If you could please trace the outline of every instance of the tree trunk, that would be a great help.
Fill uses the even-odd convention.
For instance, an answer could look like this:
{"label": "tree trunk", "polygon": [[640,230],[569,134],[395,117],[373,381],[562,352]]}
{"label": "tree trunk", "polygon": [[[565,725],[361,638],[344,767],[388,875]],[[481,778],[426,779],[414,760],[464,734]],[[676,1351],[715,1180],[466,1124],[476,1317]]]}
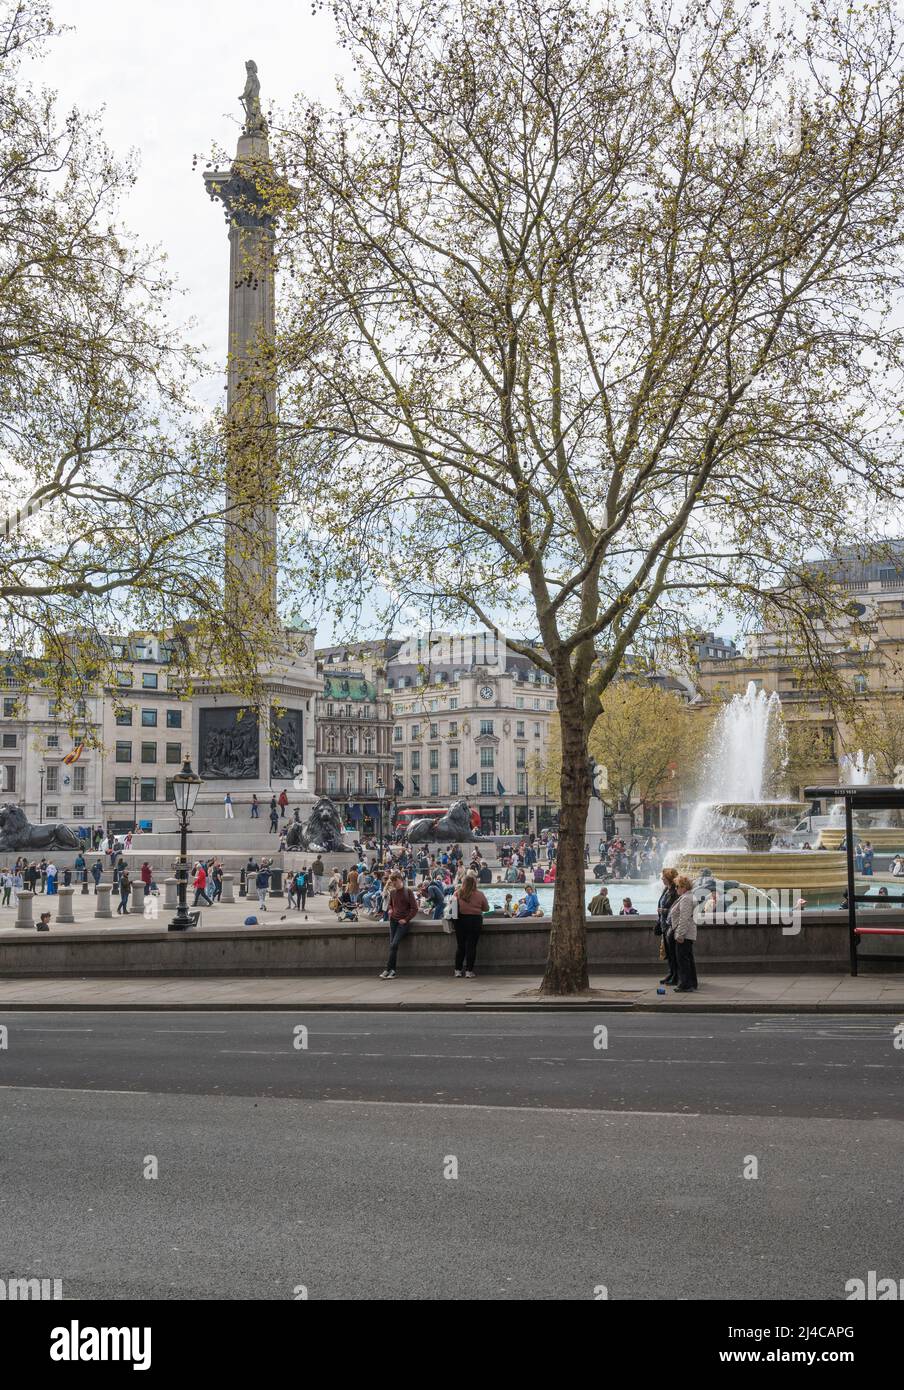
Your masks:
{"label": "tree trunk", "polygon": [[564,682],[559,687],[559,710],[561,739],[560,817],[553,913],[547,962],[540,992],[549,995],[567,995],[589,990],[586,942],[584,845],[590,793],[587,732],[585,727],[584,690],[567,689]]}

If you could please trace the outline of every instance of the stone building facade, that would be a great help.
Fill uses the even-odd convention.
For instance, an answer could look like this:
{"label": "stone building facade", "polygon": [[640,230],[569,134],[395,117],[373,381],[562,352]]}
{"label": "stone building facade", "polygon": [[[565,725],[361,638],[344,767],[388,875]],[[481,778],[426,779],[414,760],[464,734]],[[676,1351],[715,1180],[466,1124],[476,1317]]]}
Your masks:
{"label": "stone building facade", "polygon": [[553,680],[527,657],[511,651],[501,636],[482,631],[470,634],[435,634],[407,638],[387,665],[387,680],[393,714],[392,753],[397,808],[443,807],[462,796],[480,813],[483,831],[495,833],[537,831],[550,822],[555,807],[540,789],[537,768],[547,757],[550,726],[556,715],[556,692]]}

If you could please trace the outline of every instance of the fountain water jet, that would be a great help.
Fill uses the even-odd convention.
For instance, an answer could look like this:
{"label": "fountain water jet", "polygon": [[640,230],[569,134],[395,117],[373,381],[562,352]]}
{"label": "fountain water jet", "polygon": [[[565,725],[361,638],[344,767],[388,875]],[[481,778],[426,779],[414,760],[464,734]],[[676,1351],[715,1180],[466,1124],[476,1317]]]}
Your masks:
{"label": "fountain water jet", "polygon": [[783,827],[793,823],[805,810],[807,804],[781,796],[787,757],[787,741],[778,693],[767,694],[751,682],[743,694],[736,694],[717,715],[701,781],[701,795],[691,819],[685,848],[675,858],[680,869],[697,878],[705,868],[716,879],[743,881],[763,890],[791,888],[809,899],[837,898],[846,883],[844,855],[829,852],[773,850],[775,837]]}

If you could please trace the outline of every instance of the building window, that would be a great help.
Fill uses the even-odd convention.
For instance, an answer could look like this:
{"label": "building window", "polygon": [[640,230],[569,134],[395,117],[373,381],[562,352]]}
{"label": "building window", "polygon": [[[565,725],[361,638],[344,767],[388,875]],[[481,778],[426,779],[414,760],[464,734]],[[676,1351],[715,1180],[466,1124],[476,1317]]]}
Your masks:
{"label": "building window", "polygon": [[60,745],[59,736],[58,734],[51,734],[47,736],[46,743],[46,747],[49,749],[58,749]]}
{"label": "building window", "polygon": [[132,709],[130,708],[117,714],[115,721],[117,726],[126,726],[131,727],[132,723]]}
{"label": "building window", "polygon": [[336,753],[338,750],[336,736],[334,732],[330,732],[327,737],[326,744],[326,751],[332,754]]}
{"label": "building window", "polygon": [[373,737],[368,735],[363,740],[363,753],[366,755],[373,755],[374,751],[374,744]]}
{"label": "building window", "polygon": [[418,723],[412,725],[411,732],[411,736],[413,740],[417,740],[420,736],[420,724]]}
{"label": "building window", "polygon": [[394,766],[396,771],[401,771],[403,766],[403,756],[401,752],[394,752]]}
{"label": "building window", "polygon": [[85,814],[85,806],[82,804],[74,804],[72,810],[73,817],[83,818]]}
{"label": "building window", "polygon": [[142,687],[146,689],[157,689],[158,685],[158,675],[154,672],[144,672],[142,675]]}
{"label": "building window", "polygon": [[868,682],[866,677],[862,675],[856,675],[853,680],[853,689],[856,694],[863,694],[867,692],[868,686]]}
{"label": "building window", "polygon": [[449,765],[450,769],[457,769],[459,766],[459,751],[456,747],[449,750]]}
{"label": "building window", "polygon": [[48,804],[45,808],[45,814],[48,819],[56,819],[59,815],[59,807],[55,804]]}
{"label": "building window", "polygon": [[165,759],[167,764],[179,764],[181,761],[181,745],[177,743],[166,743],[166,755]]}
{"label": "building window", "polygon": [[374,773],[372,769],[365,769],[364,776],[364,789],[365,793],[372,793],[374,789]]}
{"label": "building window", "polygon": [[56,719],[58,712],[58,702],[55,698],[48,700],[48,709],[47,707],[48,718]]}
{"label": "building window", "polygon": [[117,803],[128,803],[131,799],[131,777],[115,778],[114,796]]}
{"label": "building window", "polygon": [[449,787],[450,795],[457,795],[459,791],[459,778],[457,773],[451,773],[449,780]]}
{"label": "building window", "polygon": [[132,759],[132,746],[131,741],[117,741],[115,745],[115,761],[119,763],[129,763]]}
{"label": "building window", "polygon": [[402,741],[403,735],[403,730],[401,726],[395,726],[394,728],[393,737],[395,742],[399,742]]}
{"label": "building window", "polygon": [[458,721],[451,721],[449,727],[449,736],[453,738],[458,736]]}
{"label": "building window", "polygon": [[492,795],[494,791],[494,778],[492,773],[481,773],[481,782],[480,787],[481,795]]}
{"label": "building window", "polygon": [[51,765],[46,768],[45,790],[48,792],[59,792],[59,765]]}
{"label": "building window", "polygon": [[517,775],[517,793],[523,796],[526,792],[526,782],[525,780],[526,774],[520,771]]}
{"label": "building window", "polygon": [[141,761],[143,764],[156,763],[157,759],[157,747],[156,743],[150,742],[142,742],[141,747]]}
{"label": "building window", "polygon": [[87,718],[87,706],[85,700],[80,700],[76,702],[75,711],[76,716],[80,718]]}
{"label": "building window", "polygon": [[450,710],[456,710],[458,707],[458,697],[451,697],[449,700],[449,706]]}
{"label": "building window", "polygon": [[337,774],[335,770],[330,770],[327,774],[327,788],[328,794],[333,795],[337,793]]}
{"label": "building window", "polygon": [[141,709],[141,723],[143,727],[157,727],[157,710],[155,709]]}
{"label": "building window", "polygon": [[533,706],[534,710],[540,710],[540,701],[538,698],[534,698],[533,702]]}
{"label": "building window", "polygon": [[521,738],[525,737],[525,721],[521,720],[516,722],[516,737]]}
{"label": "building window", "polygon": [[165,781],[165,786],[164,799],[167,801],[173,801],[173,788],[174,784],[172,779],[167,778]]}
{"label": "building window", "polygon": [[17,746],[17,735],[14,733],[4,733],[2,737],[2,746],[7,749],[15,749]]}
{"label": "building window", "polygon": [[15,697],[4,697],[3,702],[3,717],[12,717],[16,711],[16,701]]}
{"label": "building window", "polygon": [[166,719],[166,724],[167,728],[182,728],[182,710],[167,710]]}
{"label": "building window", "polygon": [[526,749],[520,746],[516,751],[516,768],[526,768]]}
{"label": "building window", "polygon": [[121,687],[128,687],[132,685],[132,676],[131,672],[125,671],[118,671],[116,674],[116,684]]}
{"label": "building window", "polygon": [[438,723],[430,723],[430,739],[437,739],[439,736],[439,727]]}
{"label": "building window", "polygon": [[139,798],[141,802],[155,802],[157,798],[157,783],[156,778],[142,778],[140,784],[140,791]]}
{"label": "building window", "polygon": [[516,709],[525,709],[525,701],[523,696],[516,696]]}
{"label": "building window", "polygon": [[411,766],[412,770],[419,770],[420,766],[420,755],[418,750],[413,750],[411,757]]}
{"label": "building window", "polygon": [[431,769],[438,769],[439,765],[439,750],[434,748],[429,750],[429,765]]}
{"label": "building window", "polygon": [[430,779],[430,796],[438,796],[439,792],[439,776],[435,774],[431,774]]}
{"label": "building window", "polygon": [[534,723],[534,738],[540,738],[541,734],[541,727],[540,723]]}
{"label": "building window", "polygon": [[490,719],[485,719],[480,721],[480,736],[493,735],[494,731],[494,722]]}
{"label": "building window", "polygon": [[86,768],[83,766],[75,766],[73,769],[73,792],[84,792],[86,789]]}
{"label": "building window", "polygon": [[480,752],[480,764],[481,768],[492,768],[495,766],[494,757],[494,749],[491,747],[481,747]]}
{"label": "building window", "polygon": [[15,765],[7,764],[5,767],[6,780],[5,781],[5,789],[10,792],[16,791],[16,772],[17,770]]}

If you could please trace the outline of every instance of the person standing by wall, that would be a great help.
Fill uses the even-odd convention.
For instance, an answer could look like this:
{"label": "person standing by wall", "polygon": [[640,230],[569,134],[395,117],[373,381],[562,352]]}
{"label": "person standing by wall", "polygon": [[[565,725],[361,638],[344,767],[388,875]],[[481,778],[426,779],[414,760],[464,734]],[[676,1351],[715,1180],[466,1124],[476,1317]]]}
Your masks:
{"label": "person standing by wall", "polygon": [[250,816],[253,820],[259,818],[260,806],[257,795],[252,793]]}
{"label": "person standing by wall", "polygon": [[654,929],[655,934],[661,939],[668,964],[667,975],[661,979],[660,983],[674,986],[678,984],[679,976],[675,941],[670,931],[670,912],[678,896],[676,885],[678,875],[677,870],[670,868],[664,868],[661,874],[663,887],[657,906],[657,923]]}
{"label": "person standing by wall", "polygon": [[234,809],[231,795],[228,791],[224,797],[224,818],[228,820],[234,818]]}
{"label": "person standing by wall", "polygon": [[256,884],[259,906],[259,908],[262,912],[267,910],[267,899],[270,883],[271,871],[265,860],[256,876]]}
{"label": "person standing by wall", "polygon": [[691,880],[685,876],[679,874],[675,885],[678,896],[670,911],[670,929],[674,938],[678,973],[678,982],[674,992],[693,992],[697,990],[698,984],[694,954],[694,943],[697,937],[696,906]]}
{"label": "person standing by wall", "polygon": [[417,900],[399,873],[392,873],[389,882],[389,899],[388,903],[390,935],[390,948],[386,967],[380,975],[381,979],[396,978],[396,967],[399,945],[402,939],[407,935],[410,923],[418,909]]}
{"label": "person standing by wall", "polygon": [[465,875],[455,895],[458,907],[458,913],[454,921],[457,946],[454,967],[454,978],[461,978],[464,970],[464,978],[473,978],[477,947],[483,924],[483,914],[489,910],[488,900],[478,887],[476,878],[470,873]]}
{"label": "person standing by wall", "polygon": [[311,872],[313,880],[312,889],[314,895],[323,894],[323,876],[326,869],[319,853],[311,867]]}

